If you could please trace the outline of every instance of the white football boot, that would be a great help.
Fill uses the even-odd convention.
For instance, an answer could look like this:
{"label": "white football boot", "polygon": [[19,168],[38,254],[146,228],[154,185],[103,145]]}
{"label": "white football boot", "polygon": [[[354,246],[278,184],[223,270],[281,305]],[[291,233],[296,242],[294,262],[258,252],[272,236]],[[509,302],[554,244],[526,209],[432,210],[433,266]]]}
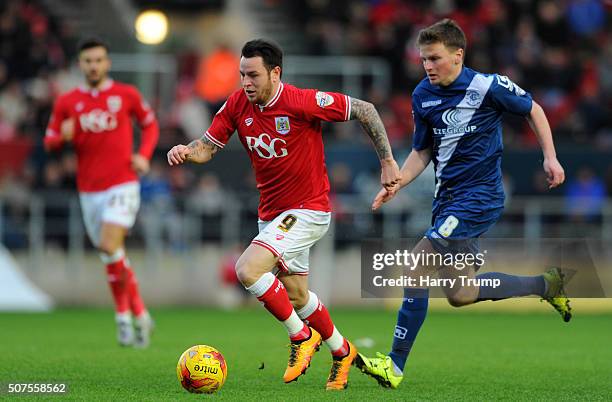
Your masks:
{"label": "white football boot", "polygon": [[132,322],[132,318],[131,313],[127,312],[128,313],[116,313],[115,319],[117,326],[117,340],[120,346],[130,346],[134,344],[135,336],[133,327]]}
{"label": "white football boot", "polygon": [[135,318],[134,322],[135,336],[133,346],[140,349],[149,347],[150,342],[151,334],[154,328],[154,323],[148,312],[144,312],[141,316]]}

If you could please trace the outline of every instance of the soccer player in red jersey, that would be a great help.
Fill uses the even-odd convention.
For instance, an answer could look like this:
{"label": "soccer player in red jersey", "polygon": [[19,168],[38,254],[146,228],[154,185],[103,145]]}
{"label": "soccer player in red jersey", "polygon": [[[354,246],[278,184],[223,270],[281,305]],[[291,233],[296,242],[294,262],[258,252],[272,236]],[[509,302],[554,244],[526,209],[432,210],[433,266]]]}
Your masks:
{"label": "soccer player in red jersey", "polygon": [[[78,56],[79,66],[87,83],[60,96],[55,103],[44,139],[45,150],[50,151],[61,149],[64,143],[72,143],[77,157],[77,182],[82,212],[88,236],[96,248],[101,252],[100,256],[106,267],[108,280],[115,304],[118,342],[123,346],[145,347],[149,344],[152,321],[140,295],[136,278],[125,255],[124,240],[129,229],[133,226],[140,204],[140,188],[138,176],[148,172],[150,160],[159,136],[158,124],[153,112],[135,87],[114,81],[107,75],[111,65],[107,44],[96,38],[87,38],[78,44]],[[139,152],[133,153],[133,140],[132,119],[136,120],[143,131]]]}
{"label": "soccer player in red jersey", "polygon": [[242,88],[233,93],[217,113],[211,125],[202,138],[185,145],[176,145],[168,153],[168,164],[175,165],[187,162],[206,163],[227,143],[234,131],[238,132],[239,139],[250,157],[260,194],[259,217],[259,233],[240,257],[236,265],[238,277],[247,290],[261,301],[265,308],[286,327],[291,341],[289,362],[283,378],[287,383],[295,380],[306,371],[313,355],[321,343],[325,341],[334,358],[326,389],[330,390],[347,388],[349,367],[357,354],[355,346],[343,337],[333,323],[327,310],[315,293],[308,291],[309,250],[327,231],[330,221],[329,183],[324,158],[321,121],[344,121],[357,119],[372,140],[382,167],[381,184],[391,192],[395,191],[400,175],[380,117],[372,104],[342,94],[297,88],[281,81],[282,65],[282,50],[272,42],[260,39],[247,42],[242,49],[240,71]]}

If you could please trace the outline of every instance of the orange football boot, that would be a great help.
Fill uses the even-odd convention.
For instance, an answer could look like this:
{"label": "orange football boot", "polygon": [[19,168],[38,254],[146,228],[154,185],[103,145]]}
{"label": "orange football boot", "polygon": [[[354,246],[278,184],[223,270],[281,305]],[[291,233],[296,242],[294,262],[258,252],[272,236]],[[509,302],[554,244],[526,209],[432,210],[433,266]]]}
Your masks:
{"label": "orange football boot", "polygon": [[299,376],[305,373],[311,362],[312,357],[316,351],[318,351],[322,341],[322,337],[318,332],[311,328],[310,327],[311,335],[309,339],[297,343],[291,342],[289,346],[290,348],[290,354],[287,367],[283,377],[285,383],[288,383],[297,380]]}
{"label": "orange football boot", "polygon": [[347,356],[337,359],[333,359],[331,371],[326,386],[326,390],[342,390],[348,387],[348,377],[351,366],[357,355],[357,349],[351,342],[347,340],[349,347],[349,352]]}

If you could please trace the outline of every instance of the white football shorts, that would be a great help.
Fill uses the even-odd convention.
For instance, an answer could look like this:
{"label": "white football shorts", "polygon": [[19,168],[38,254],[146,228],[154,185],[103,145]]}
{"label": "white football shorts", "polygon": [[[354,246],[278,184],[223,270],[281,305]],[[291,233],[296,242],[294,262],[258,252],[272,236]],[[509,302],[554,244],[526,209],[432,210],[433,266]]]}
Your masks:
{"label": "white football shorts", "polygon": [[308,275],[309,269],[309,250],[328,230],[331,219],[331,213],[304,209],[292,209],[284,212],[271,221],[259,221],[259,234],[252,240],[252,244],[256,244],[266,248],[279,258],[275,274],[278,270],[299,275]]}
{"label": "white football shorts", "polygon": [[89,237],[94,246],[99,247],[101,227],[103,223],[111,223],[130,228],[134,225],[137,214],[140,204],[140,186],[139,182],[127,182],[111,187],[106,190],[98,192],[83,192],[79,193],[82,214],[86,230]]}

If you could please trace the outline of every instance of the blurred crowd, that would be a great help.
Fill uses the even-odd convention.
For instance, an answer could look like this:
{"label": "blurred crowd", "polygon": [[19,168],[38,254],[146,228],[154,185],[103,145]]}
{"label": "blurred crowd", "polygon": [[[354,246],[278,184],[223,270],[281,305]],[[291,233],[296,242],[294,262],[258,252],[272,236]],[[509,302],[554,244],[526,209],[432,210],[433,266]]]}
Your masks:
{"label": "blurred crowd", "polygon": [[46,125],[54,97],[57,95],[62,78],[58,73],[70,63],[75,51],[75,36],[70,30],[68,25],[52,18],[39,1],[13,0],[0,2],[0,141],[5,142],[18,138],[38,139],[41,135],[40,128]]}
{"label": "blurred crowd", "polygon": [[[284,10],[294,29],[304,32],[302,46],[309,55],[329,55],[378,56],[389,62],[391,67],[392,95],[384,98],[378,88],[370,87],[367,98],[378,106],[398,158],[403,158],[410,147],[412,129],[410,93],[424,75],[414,40],[420,29],[444,17],[454,18],[469,37],[465,64],[483,72],[497,72],[508,76],[523,88],[530,91],[547,112],[559,147],[612,153],[612,48],[610,16],[611,3],[595,0],[508,0],[299,0],[293,1],[267,0]],[[0,199],[5,199],[5,215],[18,226],[32,191],[58,198],[63,191],[74,191],[75,159],[70,151],[50,156],[43,154],[41,143],[53,102],[59,93],[77,84],[79,77],[74,70],[75,44],[79,37],[65,21],[55,19],[41,0],[5,0],[0,3]],[[161,122],[162,134],[151,173],[143,179],[143,212],[151,205],[162,205],[169,211],[166,219],[175,223],[166,225],[171,237],[178,230],[172,212],[186,206],[212,216],[218,213],[234,188],[227,188],[213,168],[203,176],[201,170],[169,169],[163,160],[169,145],[199,137],[227,95],[239,85],[237,50],[219,42],[215,49],[204,55],[177,48],[178,74],[173,108]],[[605,196],[612,196],[612,162],[605,168],[597,168],[587,161],[569,173],[569,183],[555,195],[566,195],[570,219],[591,219],[601,210]],[[337,209],[341,214],[343,195],[362,195],[366,200],[377,189],[377,170],[351,162],[349,158],[331,159],[329,170]],[[369,147],[367,137],[352,123],[327,127],[326,139],[336,150]],[[523,119],[508,117],[503,137],[508,150],[537,150],[537,142]],[[539,170],[520,193],[545,195],[544,179]],[[244,201],[253,205],[253,177],[248,175],[236,187],[250,189]],[[509,176],[506,181],[510,191],[518,178]],[[174,200],[179,193],[183,197],[179,205]]]}
{"label": "blurred crowd", "polygon": [[53,101],[58,94],[64,78],[63,72],[74,56],[76,37],[70,30],[69,25],[52,18],[41,2],[34,0],[8,0],[0,3],[0,184],[0,191],[12,190],[7,192],[22,193],[14,189],[39,185],[46,180],[53,181],[55,176],[59,176],[61,181],[70,181],[64,174],[64,167],[58,167],[59,161],[51,163],[48,171],[43,173],[44,160],[41,156],[40,142],[52,108]]}
{"label": "blurred crowd", "polygon": [[[393,120],[387,125],[392,131],[392,137],[399,137],[410,131],[409,96],[415,85],[424,77],[415,40],[419,30],[444,17],[454,18],[465,31],[467,38],[466,65],[484,72],[497,72],[508,76],[523,88],[529,90],[546,110],[558,142],[594,145],[612,149],[612,116],[609,112],[612,106],[612,47],[610,17],[612,3],[599,0],[509,0],[417,0],[413,1],[391,0],[302,0],[283,3],[295,10],[290,14],[299,18],[310,53],[326,55],[358,55],[379,56],[391,62],[394,96],[390,102],[376,98],[375,88],[371,97],[394,112]],[[538,144],[524,125],[516,121],[504,132],[506,143],[532,147]]]}

